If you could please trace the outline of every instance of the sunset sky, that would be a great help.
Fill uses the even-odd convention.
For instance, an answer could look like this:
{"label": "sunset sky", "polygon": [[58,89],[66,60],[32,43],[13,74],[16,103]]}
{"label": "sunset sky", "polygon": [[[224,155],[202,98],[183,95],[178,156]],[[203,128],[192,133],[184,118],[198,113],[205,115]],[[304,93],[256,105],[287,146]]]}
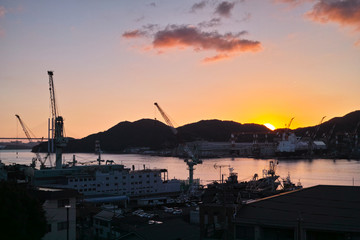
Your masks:
{"label": "sunset sky", "polygon": [[284,127],[295,116],[291,128],[317,125],[324,115],[327,120],[360,109],[360,0],[256,0],[218,1],[214,0],[194,1],[187,0],[107,1],[80,0],[76,1],[35,0],[31,1],[0,0],[0,137],[24,136],[14,114],[18,114],[38,138],[47,136],[47,120],[50,115],[50,97],[47,70],[54,70],[54,81],[58,106],[65,121],[66,136],[80,138],[96,132],[103,131],[122,121],[134,121],[144,118],[163,120],[152,103],[157,102],[175,122],[177,126],[208,119],[232,120],[241,123],[270,123],[278,128]]}

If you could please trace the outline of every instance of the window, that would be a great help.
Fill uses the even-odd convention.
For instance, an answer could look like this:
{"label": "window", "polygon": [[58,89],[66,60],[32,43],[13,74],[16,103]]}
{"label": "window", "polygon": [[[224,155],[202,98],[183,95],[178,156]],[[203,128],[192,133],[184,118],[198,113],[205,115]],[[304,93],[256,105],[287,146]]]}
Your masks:
{"label": "window", "polygon": [[58,208],[61,208],[67,206],[65,205],[70,205],[70,203],[69,199],[61,199],[59,200],[58,201]]}
{"label": "window", "polygon": [[67,222],[65,221],[63,222],[58,222],[57,226],[57,230],[59,231],[67,229]]}
{"label": "window", "polygon": [[109,180],[109,177],[106,177],[106,180]]}
{"label": "window", "polygon": [[115,176],[114,179],[117,180],[119,178]]}
{"label": "window", "polygon": [[123,176],[123,179],[126,179],[126,176]]}

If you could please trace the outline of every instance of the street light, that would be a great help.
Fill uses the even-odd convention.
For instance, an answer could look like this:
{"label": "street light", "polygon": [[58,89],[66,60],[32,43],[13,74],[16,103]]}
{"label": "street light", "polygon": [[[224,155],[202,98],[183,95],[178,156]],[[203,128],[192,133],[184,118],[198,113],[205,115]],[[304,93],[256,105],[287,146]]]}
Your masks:
{"label": "street light", "polygon": [[67,240],[69,240],[69,209],[72,207],[69,205],[65,205],[65,206],[67,213]]}

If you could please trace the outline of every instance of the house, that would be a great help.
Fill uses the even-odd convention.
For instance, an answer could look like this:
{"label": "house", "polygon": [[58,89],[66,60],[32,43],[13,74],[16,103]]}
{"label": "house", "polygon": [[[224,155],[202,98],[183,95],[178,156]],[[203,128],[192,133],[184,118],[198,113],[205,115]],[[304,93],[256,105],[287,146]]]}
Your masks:
{"label": "house", "polygon": [[63,239],[76,240],[76,198],[78,194],[76,190],[67,189],[47,188],[39,188],[32,191],[32,194],[38,198],[42,203],[43,208],[45,212],[48,225],[48,232],[43,238],[43,240],[65,240]]}
{"label": "house", "polygon": [[114,229],[113,225],[113,221],[114,219],[122,216],[122,212],[118,212],[116,209],[112,210],[107,209],[101,211],[93,217],[93,219],[94,235],[99,239],[111,239],[116,238],[120,236],[120,233]]}

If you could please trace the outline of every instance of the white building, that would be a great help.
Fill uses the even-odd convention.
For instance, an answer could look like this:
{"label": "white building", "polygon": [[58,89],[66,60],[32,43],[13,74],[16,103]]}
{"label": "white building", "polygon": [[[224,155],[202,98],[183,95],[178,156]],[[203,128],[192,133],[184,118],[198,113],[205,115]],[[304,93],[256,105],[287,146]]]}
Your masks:
{"label": "white building", "polygon": [[41,201],[43,201],[42,205],[45,212],[48,226],[48,232],[43,238],[43,240],[66,240],[64,239],[75,240],[76,238],[76,196],[79,194],[75,191],[70,189],[41,188],[40,188],[39,188],[36,194]]}

